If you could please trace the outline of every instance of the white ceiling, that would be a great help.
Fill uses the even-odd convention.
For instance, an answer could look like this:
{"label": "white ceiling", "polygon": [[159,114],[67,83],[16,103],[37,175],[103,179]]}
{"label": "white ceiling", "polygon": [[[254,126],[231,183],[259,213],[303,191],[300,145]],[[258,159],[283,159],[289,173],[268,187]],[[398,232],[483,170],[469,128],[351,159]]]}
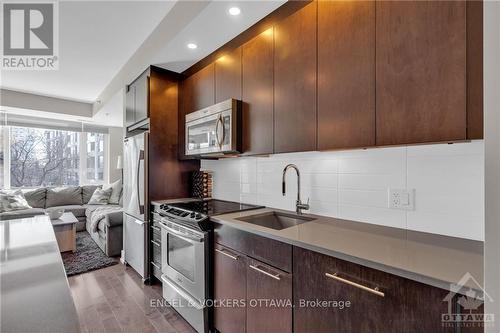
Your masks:
{"label": "white ceiling", "polygon": [[[151,63],[176,72],[181,72],[211,53],[232,39],[286,2],[282,0],[280,1],[213,1],[189,24],[170,42],[163,47],[153,59]],[[234,6],[241,8],[241,14],[237,16],[228,15],[228,9]],[[188,42],[192,42],[198,45],[197,49],[193,50],[186,47]]]}
{"label": "white ceiling", "polygon": [[[61,1],[59,6],[60,30],[60,63],[58,71],[1,71],[0,86],[4,88],[43,95],[94,103],[104,90],[110,96],[91,120],[111,126],[116,126],[122,124],[123,100],[123,90],[117,87],[123,87],[129,82],[111,82],[114,78],[127,76],[120,74],[143,43],[157,30],[160,24],[177,2],[171,1]],[[154,50],[149,47],[146,63],[160,66],[174,71],[181,72],[214,51],[287,1],[211,1],[195,16],[186,23],[173,38],[165,38],[165,45],[155,45]],[[237,16],[230,16],[227,11],[232,5],[241,8],[241,14]],[[185,46],[189,42],[195,42],[199,47],[193,51]],[[139,73],[145,68],[133,68],[132,72]]]}
{"label": "white ceiling", "polygon": [[175,2],[167,1],[60,1],[59,6],[59,71],[2,71],[1,84],[3,88],[81,101],[94,102],[96,98],[112,78],[121,68],[153,30],[171,8]]}

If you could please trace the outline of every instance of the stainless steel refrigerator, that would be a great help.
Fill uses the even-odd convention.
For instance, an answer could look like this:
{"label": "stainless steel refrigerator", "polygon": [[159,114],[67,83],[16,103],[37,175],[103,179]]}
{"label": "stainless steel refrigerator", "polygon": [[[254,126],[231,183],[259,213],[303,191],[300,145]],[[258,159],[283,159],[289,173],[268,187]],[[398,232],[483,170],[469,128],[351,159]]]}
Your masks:
{"label": "stainless steel refrigerator", "polygon": [[126,138],[124,142],[123,189],[123,198],[124,218],[123,216],[124,236],[123,242],[124,250],[124,261],[139,273],[144,280],[147,276],[147,231],[148,222],[147,209],[147,161],[148,133],[142,133],[140,134]]}

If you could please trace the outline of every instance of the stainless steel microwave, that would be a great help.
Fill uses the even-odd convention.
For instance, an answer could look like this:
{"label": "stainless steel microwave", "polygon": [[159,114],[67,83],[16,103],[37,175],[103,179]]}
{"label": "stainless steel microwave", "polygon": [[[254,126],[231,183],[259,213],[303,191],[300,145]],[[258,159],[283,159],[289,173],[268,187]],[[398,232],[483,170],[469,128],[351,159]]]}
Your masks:
{"label": "stainless steel microwave", "polygon": [[241,153],[241,114],[242,102],[234,99],[229,99],[206,108],[187,114],[185,120],[185,155],[215,155]]}

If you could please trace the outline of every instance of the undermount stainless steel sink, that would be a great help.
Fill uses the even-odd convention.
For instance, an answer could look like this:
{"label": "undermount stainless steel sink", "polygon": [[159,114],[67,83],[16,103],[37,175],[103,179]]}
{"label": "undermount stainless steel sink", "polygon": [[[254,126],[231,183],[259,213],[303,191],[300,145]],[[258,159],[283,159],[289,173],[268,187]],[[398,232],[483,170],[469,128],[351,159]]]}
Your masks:
{"label": "undermount stainless steel sink", "polygon": [[306,217],[294,214],[283,213],[281,212],[274,211],[270,212],[242,217],[235,220],[237,220],[258,225],[265,227],[270,228],[277,230],[281,230],[311,221],[315,220],[315,218]]}

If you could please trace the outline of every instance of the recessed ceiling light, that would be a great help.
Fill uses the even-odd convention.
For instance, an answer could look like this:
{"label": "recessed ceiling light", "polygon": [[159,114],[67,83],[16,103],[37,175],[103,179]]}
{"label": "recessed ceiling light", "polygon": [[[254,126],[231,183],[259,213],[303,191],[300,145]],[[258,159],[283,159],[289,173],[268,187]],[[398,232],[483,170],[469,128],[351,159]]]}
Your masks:
{"label": "recessed ceiling light", "polygon": [[198,47],[197,44],[193,43],[188,43],[187,46],[189,49],[196,49]]}
{"label": "recessed ceiling light", "polygon": [[240,8],[236,7],[230,7],[228,11],[230,15],[231,15],[235,16],[240,14],[241,12]]}

